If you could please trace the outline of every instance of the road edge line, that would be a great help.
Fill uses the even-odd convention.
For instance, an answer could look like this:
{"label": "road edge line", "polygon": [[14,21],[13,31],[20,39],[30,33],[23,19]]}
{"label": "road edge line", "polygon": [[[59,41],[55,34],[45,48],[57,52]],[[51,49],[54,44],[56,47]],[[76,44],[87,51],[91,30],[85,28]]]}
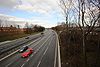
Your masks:
{"label": "road edge line", "polygon": [[56,61],[57,53],[57,35],[55,31],[54,32],[56,35],[56,42],[55,53],[54,65],[54,67],[56,67],[56,65],[57,59]]}
{"label": "road edge line", "polygon": [[[17,52],[18,52],[19,49],[10,54],[0,59],[0,62],[5,59],[14,54]],[[29,43],[28,46],[37,41],[39,38]]]}
{"label": "road edge line", "polygon": [[[56,39],[57,43],[56,47],[57,46],[56,48],[59,48],[57,49],[56,50],[56,54],[58,52],[58,67],[61,67],[61,62],[60,51],[60,47],[59,43],[58,34],[54,31],[57,37],[57,41]],[[55,60],[55,64],[57,61],[57,60]],[[56,65],[53,66],[56,67]],[[55,57],[57,57],[56,55]]]}
{"label": "road edge line", "polygon": [[58,36],[57,34],[58,46],[58,67],[61,67],[61,59],[60,52],[60,48]]}

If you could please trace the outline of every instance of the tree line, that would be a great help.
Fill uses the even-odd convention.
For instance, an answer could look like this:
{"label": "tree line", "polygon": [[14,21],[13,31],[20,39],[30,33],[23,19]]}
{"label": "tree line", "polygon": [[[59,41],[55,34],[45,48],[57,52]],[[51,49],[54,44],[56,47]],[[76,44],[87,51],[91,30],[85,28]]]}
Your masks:
{"label": "tree line", "polygon": [[[55,29],[58,33],[60,37],[62,45],[61,52],[62,50],[62,56],[64,55],[65,60],[63,61],[66,61],[65,65],[63,64],[65,63],[61,63],[66,67],[81,67],[79,66],[86,67],[98,67],[100,66],[99,62],[100,64],[100,58],[99,60],[100,54],[99,55],[100,49],[100,0],[59,0],[59,5],[62,10],[62,14],[63,14],[65,19],[65,23],[61,23],[61,24],[55,27],[52,28]],[[64,45],[65,47],[65,48],[63,47]],[[76,53],[75,54],[75,55],[72,54]],[[95,58],[95,62],[94,60]],[[63,54],[64,53],[66,54]]]}

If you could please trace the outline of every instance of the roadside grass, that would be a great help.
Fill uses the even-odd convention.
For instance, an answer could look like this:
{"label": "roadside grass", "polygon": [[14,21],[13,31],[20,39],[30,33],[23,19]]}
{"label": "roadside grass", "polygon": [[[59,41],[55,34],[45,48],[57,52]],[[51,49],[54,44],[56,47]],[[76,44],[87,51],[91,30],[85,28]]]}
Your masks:
{"label": "roadside grass", "polygon": [[[82,40],[80,38],[82,37],[78,33],[74,35],[74,39],[71,39],[67,33],[68,32],[62,32],[59,36],[60,41],[61,53],[61,63],[62,67],[84,67],[84,58],[82,50]],[[88,40],[84,40],[87,42],[85,42],[86,46],[86,51],[87,63],[87,67],[100,67],[100,48],[99,44],[100,42],[99,43],[100,38],[99,40],[98,36],[93,36],[89,37],[88,35]],[[71,33],[70,36],[72,35]],[[70,42],[69,40],[70,38]],[[99,46],[99,49],[98,47]]]}
{"label": "roadside grass", "polygon": [[12,40],[24,37],[31,35],[34,35],[41,32],[35,32],[30,34],[25,34],[25,33],[13,35],[3,36],[0,37],[0,42]]}

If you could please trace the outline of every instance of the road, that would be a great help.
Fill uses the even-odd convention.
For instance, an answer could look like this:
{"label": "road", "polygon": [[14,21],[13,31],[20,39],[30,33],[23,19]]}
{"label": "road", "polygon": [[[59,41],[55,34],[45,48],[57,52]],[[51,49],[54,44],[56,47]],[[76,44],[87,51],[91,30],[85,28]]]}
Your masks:
{"label": "road", "polygon": [[[0,67],[57,67],[57,61],[56,63],[57,57],[57,37],[54,31],[50,30],[46,30],[48,31],[45,31],[43,36],[37,35],[36,36],[39,36],[37,39],[34,39],[30,41],[31,42],[24,44],[27,45],[32,48],[33,48],[34,52],[28,57],[27,58],[23,58],[21,57],[21,53],[17,52],[17,49],[14,54],[12,51],[13,54],[9,54],[9,55],[4,57],[0,59],[1,60],[0,63]],[[33,38],[36,37],[34,36],[29,36]],[[23,40],[23,39],[24,38],[20,39]]]}

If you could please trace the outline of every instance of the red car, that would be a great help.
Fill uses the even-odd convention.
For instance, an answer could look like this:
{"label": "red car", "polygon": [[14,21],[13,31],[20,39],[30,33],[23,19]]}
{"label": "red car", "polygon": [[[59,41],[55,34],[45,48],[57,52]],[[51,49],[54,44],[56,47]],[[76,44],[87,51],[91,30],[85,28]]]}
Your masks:
{"label": "red car", "polygon": [[21,57],[25,58],[32,54],[33,53],[33,49],[31,48],[30,47],[27,51],[21,54]]}

